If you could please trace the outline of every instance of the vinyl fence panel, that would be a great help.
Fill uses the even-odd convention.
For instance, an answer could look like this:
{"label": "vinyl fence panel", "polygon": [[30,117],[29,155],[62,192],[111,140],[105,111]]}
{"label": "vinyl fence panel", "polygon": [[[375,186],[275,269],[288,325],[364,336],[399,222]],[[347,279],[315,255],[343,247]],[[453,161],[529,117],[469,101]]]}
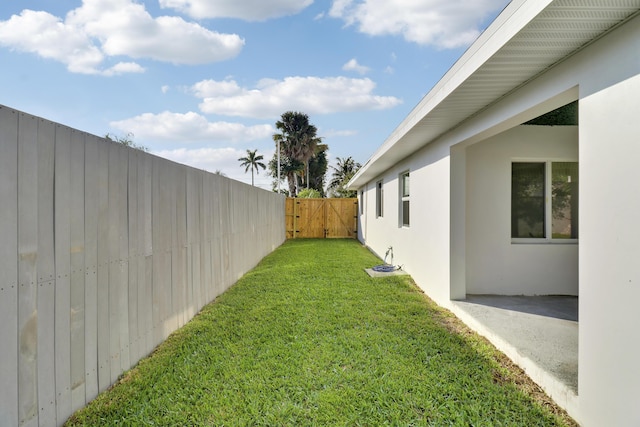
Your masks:
{"label": "vinyl fence panel", "polygon": [[72,414],[71,393],[71,344],[70,340],[71,324],[70,278],[71,272],[70,212],[71,192],[71,129],[60,125],[56,125],[55,142],[54,168],[55,172],[54,207],[55,264],[56,276],[54,305],[55,303],[55,360],[56,402],[57,418],[58,422],[65,420]]}
{"label": "vinyl fence panel", "polygon": [[84,222],[84,260],[85,282],[84,286],[85,298],[84,316],[85,322],[84,328],[85,338],[84,344],[85,370],[85,400],[90,400],[96,397],[98,393],[98,308],[99,305],[97,268],[98,264],[98,229],[99,207],[99,189],[100,185],[98,167],[99,163],[98,152],[98,146],[100,142],[96,136],[87,135],[85,141],[85,149],[84,210],[85,215]]}
{"label": "vinyl fence panel", "polygon": [[70,315],[71,397],[72,411],[82,408],[85,403],[85,284],[85,163],[85,133],[73,130],[71,134],[70,157],[70,201],[69,208],[70,230]]}
{"label": "vinyl fence panel", "polygon": [[19,384],[28,384],[28,386],[19,388],[19,400],[20,424],[24,426],[38,426],[37,381],[37,263],[37,236],[38,230],[37,203],[38,195],[37,169],[33,167],[37,162],[37,142],[38,123],[37,118],[20,113],[19,117],[18,174],[18,249],[18,295],[19,299],[18,312],[19,344]]}
{"label": "vinyl fence panel", "polygon": [[37,306],[38,335],[37,342],[37,368],[38,376],[37,381],[39,416],[39,426],[56,426],[55,356],[55,306],[51,303],[55,298],[54,199],[54,169],[55,135],[56,127],[54,123],[40,119],[38,126],[38,199],[37,203],[38,217],[37,233],[38,237],[37,260],[38,277]]}
{"label": "vinyl fence panel", "polygon": [[0,425],[61,426],[71,414],[107,388],[177,328],[189,321],[194,315],[285,240],[283,196],[176,163],[68,127],[0,106],[0,295],[0,339],[4,346],[0,360]]}

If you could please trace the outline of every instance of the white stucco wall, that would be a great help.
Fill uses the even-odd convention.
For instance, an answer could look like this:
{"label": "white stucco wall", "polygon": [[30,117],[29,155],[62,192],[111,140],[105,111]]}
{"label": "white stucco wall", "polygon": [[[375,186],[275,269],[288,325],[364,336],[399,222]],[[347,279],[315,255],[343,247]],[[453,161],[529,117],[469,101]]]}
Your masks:
{"label": "white stucco wall", "polygon": [[[467,156],[489,156],[484,161],[495,161],[487,153],[473,152],[489,148],[481,144],[492,138],[502,138],[514,126],[574,100],[579,99],[580,112],[578,141],[580,169],[580,242],[578,247],[579,307],[579,378],[578,405],[566,409],[584,426],[640,426],[640,365],[637,361],[640,350],[640,266],[640,231],[634,227],[640,215],[640,17],[636,17],[461,124],[450,132],[385,173],[385,217],[375,219],[375,179],[368,183],[365,196],[367,203],[362,221],[366,221],[366,244],[382,256],[388,246],[393,245],[397,263],[403,264],[422,289],[439,304],[452,308],[449,297],[460,298],[467,292],[481,292],[488,284],[464,282],[483,269],[477,252],[480,239],[474,242],[477,231],[465,229],[476,225],[467,222],[467,203],[472,211],[478,202],[467,186],[473,181],[466,174],[475,172],[464,165],[479,163],[467,160]],[[412,223],[409,229],[398,228],[398,174],[404,169],[411,169]],[[495,220],[487,210],[476,214],[486,216],[489,223]],[[504,254],[484,249],[493,259]],[[571,247],[558,247],[559,252]]]}
{"label": "white stucco wall", "polygon": [[[581,132],[580,140],[581,184],[580,216],[581,220],[580,277],[579,395],[582,418],[588,426],[614,425],[619,426],[640,426],[640,365],[637,360],[640,349],[640,230],[636,225],[640,216],[640,74],[610,87],[597,91],[582,99],[580,112]],[[635,56],[636,66],[640,71],[640,32],[638,31],[635,48],[628,56]],[[583,88],[590,92],[593,87]]]}
{"label": "white stucco wall", "polygon": [[[417,284],[435,300],[442,304],[448,303],[449,299],[449,185],[449,146],[434,144],[427,147],[368,184],[364,192],[365,208],[364,214],[360,216],[361,241],[382,258],[389,246],[393,247],[394,264],[403,265],[405,270],[412,275]],[[407,169],[410,173],[410,227],[400,226],[399,193],[399,175]],[[384,184],[384,216],[376,219],[376,182],[381,178]]]}
{"label": "white stucco wall", "polygon": [[578,129],[574,126],[518,126],[467,148],[466,159],[466,293],[471,294],[535,295],[578,295],[578,243],[511,243],[511,165],[513,160],[547,161],[578,161]]}

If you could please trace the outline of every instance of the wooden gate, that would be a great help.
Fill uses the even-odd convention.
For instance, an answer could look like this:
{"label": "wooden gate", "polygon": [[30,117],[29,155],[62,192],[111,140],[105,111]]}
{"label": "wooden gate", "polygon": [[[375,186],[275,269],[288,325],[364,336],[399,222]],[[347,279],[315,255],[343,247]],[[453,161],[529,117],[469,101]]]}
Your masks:
{"label": "wooden gate", "polygon": [[357,198],[320,198],[316,199],[300,198],[286,198],[286,230],[288,239],[295,238],[357,238],[357,213],[358,205]]}

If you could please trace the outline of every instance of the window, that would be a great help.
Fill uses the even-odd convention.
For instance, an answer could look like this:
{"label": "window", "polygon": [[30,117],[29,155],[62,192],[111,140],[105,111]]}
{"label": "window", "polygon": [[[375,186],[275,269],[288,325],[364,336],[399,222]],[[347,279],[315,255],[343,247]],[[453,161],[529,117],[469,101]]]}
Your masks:
{"label": "window", "polygon": [[400,174],[400,215],[402,227],[403,226],[409,227],[410,223],[410,204],[409,200],[410,190],[410,186],[409,171]]}
{"label": "window", "polygon": [[359,198],[360,214],[361,216],[364,212],[364,190],[362,190],[359,193],[360,197]]}
{"label": "window", "polygon": [[383,182],[379,180],[376,184],[376,217],[383,217],[383,196],[384,198],[383,189]]}
{"label": "window", "polygon": [[511,238],[516,239],[536,239],[557,240],[578,239],[578,162],[546,162],[512,162],[511,211]]}

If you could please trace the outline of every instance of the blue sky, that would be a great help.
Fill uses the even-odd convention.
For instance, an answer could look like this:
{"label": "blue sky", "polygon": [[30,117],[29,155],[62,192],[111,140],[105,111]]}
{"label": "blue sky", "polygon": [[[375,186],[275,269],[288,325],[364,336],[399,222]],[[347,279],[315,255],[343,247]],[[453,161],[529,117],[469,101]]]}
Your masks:
{"label": "blue sky", "polygon": [[[219,170],[231,178],[250,183],[251,178],[237,162],[251,148],[270,160],[275,150],[271,136],[275,131],[274,122],[286,111],[306,112],[329,148],[330,163],[350,156],[363,164],[428,91],[506,5],[508,0],[71,0],[1,0],[0,13],[0,104],[101,136],[133,134],[133,141],[146,146],[155,154],[211,172]],[[262,170],[256,178],[256,185],[270,190],[272,180]]]}

